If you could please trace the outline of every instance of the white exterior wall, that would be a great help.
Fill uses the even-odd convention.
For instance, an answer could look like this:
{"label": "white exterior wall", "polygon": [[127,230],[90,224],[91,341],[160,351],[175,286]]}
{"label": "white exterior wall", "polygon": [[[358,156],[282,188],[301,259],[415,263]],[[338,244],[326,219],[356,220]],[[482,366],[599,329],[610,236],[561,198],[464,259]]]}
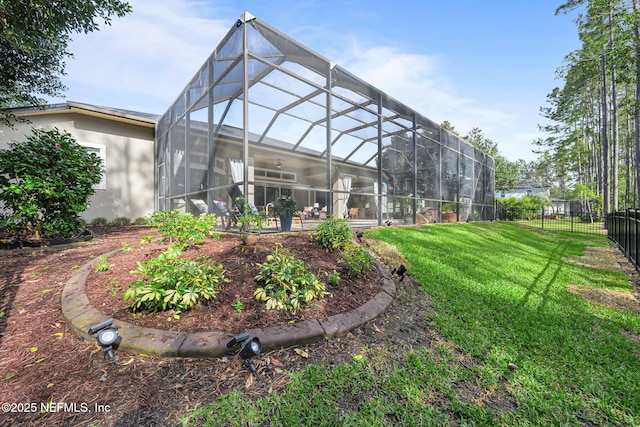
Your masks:
{"label": "white exterior wall", "polygon": [[134,219],[148,215],[154,211],[155,194],[154,189],[154,128],[125,123],[115,120],[67,111],[58,111],[29,117],[30,123],[17,123],[14,130],[0,125],[0,149],[7,149],[9,142],[24,141],[34,127],[49,130],[55,127],[68,132],[74,136],[79,144],[105,150],[106,164],[106,189],[98,189],[90,200],[90,207],[81,216],[89,222],[97,217],[104,217],[109,220],[124,216]]}
{"label": "white exterior wall", "polygon": [[528,197],[530,196],[537,195],[545,197],[549,196],[544,188],[518,188],[508,191],[496,191],[496,197],[503,198],[514,198],[519,199],[526,196]]}

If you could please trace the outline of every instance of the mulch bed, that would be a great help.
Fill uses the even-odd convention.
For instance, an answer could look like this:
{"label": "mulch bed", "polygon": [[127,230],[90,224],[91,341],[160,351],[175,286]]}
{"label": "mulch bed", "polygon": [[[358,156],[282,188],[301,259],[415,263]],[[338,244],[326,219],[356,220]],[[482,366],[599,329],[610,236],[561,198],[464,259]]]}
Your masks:
{"label": "mulch bed", "polygon": [[[141,244],[137,242],[127,242],[132,249],[128,252],[119,252],[107,259],[111,266],[108,271],[91,273],[87,281],[87,294],[92,305],[108,316],[144,327],[187,332],[220,331],[235,335],[257,327],[261,328],[312,319],[324,319],[332,315],[352,310],[370,300],[380,289],[382,278],[375,268],[358,277],[349,278],[338,252],[327,251],[310,241],[309,234],[261,235],[257,247],[243,248],[239,235],[224,233],[217,239],[208,239],[204,244],[188,249],[184,256],[191,258],[209,256],[215,264],[222,264],[225,269],[225,277],[231,281],[224,283],[217,292],[215,300],[206,301],[196,309],[180,313],[179,320],[174,319],[172,311],[155,313],[144,312],[133,313],[127,307],[132,301],[124,301],[122,294],[129,284],[142,279],[141,275],[131,274],[138,262],[157,257],[167,246],[159,243]],[[328,297],[311,301],[309,306],[292,313],[281,310],[265,310],[265,303],[256,300],[252,294],[259,285],[255,279],[261,265],[273,251],[275,243],[280,243],[299,260],[303,261],[322,282],[328,283],[328,275],[337,271],[341,273],[338,285],[334,286],[327,284]],[[239,299],[243,304],[242,312],[238,312],[233,306]]]}

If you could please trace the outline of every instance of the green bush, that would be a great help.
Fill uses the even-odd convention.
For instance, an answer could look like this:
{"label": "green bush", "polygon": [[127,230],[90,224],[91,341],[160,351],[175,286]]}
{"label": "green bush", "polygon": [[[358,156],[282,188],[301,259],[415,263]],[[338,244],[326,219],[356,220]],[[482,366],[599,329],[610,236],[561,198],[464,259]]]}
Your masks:
{"label": "green bush", "polygon": [[163,243],[175,244],[183,248],[202,243],[209,236],[220,237],[215,231],[216,219],[216,214],[203,214],[196,216],[189,213],[182,213],[176,210],[170,211],[162,211],[156,212],[150,216],[149,223],[153,229],[160,231]]}
{"label": "green bush", "polygon": [[224,267],[220,264],[214,265],[210,257],[199,257],[195,259],[181,259],[182,250],[176,247],[171,247],[155,258],[141,263],[130,273],[143,275],[144,279],[129,285],[123,296],[125,301],[133,300],[129,307],[132,311],[147,310],[155,312],[173,309],[177,313],[191,309],[202,300],[214,299],[216,295],[216,288],[223,283],[230,281],[224,277]]}
{"label": "green bush", "polygon": [[348,243],[343,250],[341,263],[347,264],[347,275],[350,277],[359,277],[365,272],[371,269],[372,265],[372,259],[370,254],[363,248],[353,243]]}
{"label": "green bush", "polygon": [[538,195],[533,195],[531,196],[526,196],[519,198],[512,197],[505,199],[499,199],[497,200],[507,208],[507,220],[531,220],[540,217],[543,208],[552,205],[548,198]]}
{"label": "green bush", "polygon": [[116,226],[127,226],[131,225],[131,219],[127,217],[116,217],[111,221],[111,225]]}
{"label": "green bush", "polygon": [[33,128],[32,133],[25,142],[12,142],[9,149],[0,151],[0,202],[5,212],[0,218],[5,228],[17,234],[29,234],[36,238],[47,237],[70,237],[76,235],[81,227],[80,213],[87,209],[90,197],[95,193],[93,186],[100,182],[102,173],[102,161],[95,153],[91,153],[77,143],[71,134],[55,129],[49,131]]}
{"label": "green bush", "polygon": [[96,226],[106,225],[108,224],[108,220],[106,218],[102,217],[96,217],[98,218],[94,218],[91,222],[91,225]]}
{"label": "green bush", "polygon": [[295,314],[295,311],[315,298],[327,295],[325,284],[320,281],[308,268],[306,264],[296,258],[280,244],[276,244],[275,251],[267,256],[265,263],[261,264],[259,273],[256,277],[257,281],[263,283],[263,286],[256,289],[254,295],[258,301],[266,301],[266,309],[273,309],[291,311]]}
{"label": "green bush", "polygon": [[148,223],[148,218],[144,217],[139,217],[135,219],[133,223],[135,225],[147,225]]}
{"label": "green bush", "polygon": [[352,239],[352,230],[348,220],[341,218],[329,218],[322,221],[318,224],[317,232],[313,233],[311,239],[317,243],[323,248],[331,250],[339,250],[345,247]]}
{"label": "green bush", "polygon": [[109,270],[114,265],[109,263],[107,258],[105,257],[100,257],[96,263],[93,269],[97,272],[104,272]]}

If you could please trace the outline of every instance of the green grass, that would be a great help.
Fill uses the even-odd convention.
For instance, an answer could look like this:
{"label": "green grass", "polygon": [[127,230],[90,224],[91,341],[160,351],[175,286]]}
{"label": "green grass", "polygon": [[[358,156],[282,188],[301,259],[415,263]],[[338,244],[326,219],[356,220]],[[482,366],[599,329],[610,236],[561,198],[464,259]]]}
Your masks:
{"label": "green grass", "polygon": [[640,315],[595,305],[568,291],[568,285],[580,285],[603,289],[633,291],[622,272],[580,266],[567,260],[582,255],[587,247],[607,245],[606,237],[532,230],[515,224],[495,222],[380,229],[369,231],[366,236],[394,244],[410,263],[410,273],[431,298],[432,310],[427,319],[430,325],[442,338],[427,347],[416,349],[402,360],[393,362],[385,358],[385,349],[363,349],[363,359],[333,368],[310,366],[303,371],[290,374],[291,380],[284,392],[254,401],[244,399],[239,391],[229,394],[198,410],[183,423],[192,425],[316,425],[320,426],[471,425],[516,425],[520,426],[597,425],[640,426],[640,344],[628,338],[640,336]]}

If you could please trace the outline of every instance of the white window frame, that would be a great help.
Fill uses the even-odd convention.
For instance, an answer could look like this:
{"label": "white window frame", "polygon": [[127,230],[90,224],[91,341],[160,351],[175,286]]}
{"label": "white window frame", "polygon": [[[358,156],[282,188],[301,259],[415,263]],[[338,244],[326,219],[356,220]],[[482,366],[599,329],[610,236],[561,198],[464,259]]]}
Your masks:
{"label": "white window frame", "polygon": [[88,149],[87,151],[97,154],[102,160],[102,174],[101,181],[92,187],[96,190],[107,190],[107,172],[106,165],[107,165],[106,146],[105,145],[89,143],[81,143],[79,144]]}

